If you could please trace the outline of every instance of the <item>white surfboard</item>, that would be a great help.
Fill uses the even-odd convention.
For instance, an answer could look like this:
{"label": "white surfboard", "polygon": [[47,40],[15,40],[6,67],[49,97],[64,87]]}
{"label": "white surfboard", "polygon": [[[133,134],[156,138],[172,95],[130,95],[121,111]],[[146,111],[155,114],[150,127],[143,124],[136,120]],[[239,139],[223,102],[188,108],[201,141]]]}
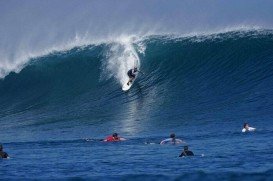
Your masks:
{"label": "white surfboard", "polygon": [[[128,83],[127,81],[122,87],[123,92],[124,91],[128,91],[131,87],[133,84],[135,79],[131,82],[130,81],[128,86],[127,82]],[[128,79],[128,81],[129,81],[129,80]]]}
{"label": "white surfboard", "polygon": [[122,87],[123,92],[124,91],[128,91],[130,89],[137,77],[137,73],[138,74],[136,71],[136,75],[132,82],[129,82],[129,85],[127,84],[129,80],[128,78],[128,81],[125,83],[124,84]]}

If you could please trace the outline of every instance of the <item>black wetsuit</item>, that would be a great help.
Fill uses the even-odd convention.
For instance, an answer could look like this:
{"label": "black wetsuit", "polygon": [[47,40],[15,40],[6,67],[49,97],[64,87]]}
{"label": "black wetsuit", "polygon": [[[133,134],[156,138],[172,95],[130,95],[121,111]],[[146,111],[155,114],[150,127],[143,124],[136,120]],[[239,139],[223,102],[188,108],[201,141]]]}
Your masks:
{"label": "black wetsuit", "polygon": [[188,156],[194,156],[193,152],[188,150],[187,151],[183,151],[181,154],[180,156],[179,154],[179,157]]}
{"label": "black wetsuit", "polygon": [[133,73],[133,69],[130,69],[127,73],[127,74],[129,77],[130,78],[135,78],[136,75]]}
{"label": "black wetsuit", "polygon": [[6,152],[0,151],[0,158],[7,158],[8,156],[8,154]]}

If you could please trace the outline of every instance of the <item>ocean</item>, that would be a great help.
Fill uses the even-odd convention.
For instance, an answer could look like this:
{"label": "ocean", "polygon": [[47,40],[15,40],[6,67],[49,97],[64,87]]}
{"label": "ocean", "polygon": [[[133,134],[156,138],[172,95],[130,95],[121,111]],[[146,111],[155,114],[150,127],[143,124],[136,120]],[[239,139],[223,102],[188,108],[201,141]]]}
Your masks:
{"label": "ocean", "polygon": [[[50,52],[41,56],[34,57],[17,73],[11,72],[0,80],[0,140],[11,159],[0,159],[0,179],[28,179],[131,180],[273,180],[273,141],[273,31],[265,29],[254,29],[252,30],[239,30],[197,35],[157,34],[140,37],[134,36],[118,41],[109,41],[73,47],[67,50]],[[126,93],[121,90],[122,85],[128,80],[127,71],[137,65],[144,74],[139,74],[130,90]],[[171,132],[187,143],[179,145],[159,145],[161,140],[169,137]],[[110,143],[100,141],[115,131],[127,141]],[[188,145],[190,150],[194,152],[194,157],[179,157],[184,145]],[[245,122],[256,128],[255,132],[244,133],[240,132]]]}

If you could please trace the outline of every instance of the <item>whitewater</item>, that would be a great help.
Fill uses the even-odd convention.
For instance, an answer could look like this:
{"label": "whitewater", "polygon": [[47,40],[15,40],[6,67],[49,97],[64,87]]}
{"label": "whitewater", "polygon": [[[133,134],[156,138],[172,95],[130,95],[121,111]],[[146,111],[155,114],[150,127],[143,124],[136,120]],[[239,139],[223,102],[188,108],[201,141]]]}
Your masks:
{"label": "whitewater", "polygon": [[[15,0],[7,3],[0,1],[0,46],[0,142],[11,159],[0,159],[0,178],[5,180],[12,179],[47,179],[122,180],[271,180],[273,176],[272,163],[273,101],[273,35],[271,5],[270,1],[251,1],[246,5],[245,1],[218,2],[176,1],[172,3],[163,1],[138,2],[116,1],[72,1],[51,3],[34,1],[20,2]],[[128,92],[121,91],[122,85],[128,80],[127,71],[137,65],[146,75],[139,74],[134,84]],[[159,145],[161,140],[169,137],[170,133],[174,133],[187,143],[180,145]],[[100,141],[115,132],[128,140],[111,144]],[[184,145],[188,145],[196,156],[185,158],[179,157]],[[242,127],[245,122],[256,128],[256,132],[242,133]],[[253,12],[251,19],[248,12]],[[258,9],[257,3],[263,8]]]}

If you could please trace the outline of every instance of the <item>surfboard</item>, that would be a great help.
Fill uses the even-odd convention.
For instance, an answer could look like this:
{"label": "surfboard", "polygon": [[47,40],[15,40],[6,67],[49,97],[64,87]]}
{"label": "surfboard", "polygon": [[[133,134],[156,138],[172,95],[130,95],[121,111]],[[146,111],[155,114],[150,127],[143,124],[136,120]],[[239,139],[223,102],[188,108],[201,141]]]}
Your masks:
{"label": "surfboard", "polygon": [[[128,91],[130,89],[134,82],[136,78],[131,82],[130,81],[128,86],[127,82],[128,83],[127,81],[122,87],[123,92],[124,91]],[[129,80],[128,79],[128,81],[129,81]]]}

